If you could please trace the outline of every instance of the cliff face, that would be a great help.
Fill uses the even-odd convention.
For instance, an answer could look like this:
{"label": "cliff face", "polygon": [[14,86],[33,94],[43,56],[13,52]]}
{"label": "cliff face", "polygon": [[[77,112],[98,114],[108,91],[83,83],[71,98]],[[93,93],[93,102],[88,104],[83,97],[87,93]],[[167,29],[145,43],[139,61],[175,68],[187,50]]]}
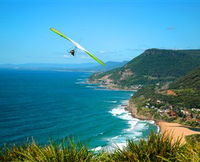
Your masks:
{"label": "cliff face", "polygon": [[138,109],[136,105],[133,101],[129,100],[128,110],[131,114],[133,117],[143,120],[154,120],[152,116],[149,114],[150,115],[144,114],[146,115],[138,113],[138,110],[136,109]]}
{"label": "cliff face", "polygon": [[148,49],[140,55],[132,60],[122,67],[105,72],[101,73],[97,73],[91,76],[89,79],[92,82],[104,82],[107,84],[112,84],[121,88],[135,88],[141,85],[149,84],[153,84],[161,82],[171,81],[176,78],[184,75],[191,70],[199,66],[200,66],[200,50],[174,50],[152,49]]}

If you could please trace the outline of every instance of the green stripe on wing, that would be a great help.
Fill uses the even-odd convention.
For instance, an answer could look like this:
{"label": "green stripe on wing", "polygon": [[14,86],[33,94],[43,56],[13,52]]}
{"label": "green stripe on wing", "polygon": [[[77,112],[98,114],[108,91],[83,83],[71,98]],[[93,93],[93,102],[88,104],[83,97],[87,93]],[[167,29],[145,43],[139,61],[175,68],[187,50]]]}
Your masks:
{"label": "green stripe on wing", "polygon": [[104,66],[107,65],[105,63],[100,60],[88,51],[85,51],[87,54],[99,63]]}
{"label": "green stripe on wing", "polygon": [[80,45],[76,42],[66,36],[54,28],[50,28],[50,30],[57,34],[66,39],[75,45],[76,47],[85,52],[91,57],[95,60],[102,65],[107,65],[104,63],[95,56],[85,49]]}
{"label": "green stripe on wing", "polygon": [[64,38],[70,41],[70,39],[63,34],[59,32],[59,31],[54,28],[50,28],[50,30]]}

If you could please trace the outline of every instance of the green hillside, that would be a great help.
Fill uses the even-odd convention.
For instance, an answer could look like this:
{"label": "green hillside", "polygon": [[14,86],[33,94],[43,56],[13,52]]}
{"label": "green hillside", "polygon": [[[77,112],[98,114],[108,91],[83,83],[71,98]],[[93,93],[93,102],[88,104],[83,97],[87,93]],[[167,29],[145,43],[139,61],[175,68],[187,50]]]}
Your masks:
{"label": "green hillside", "polygon": [[180,78],[173,82],[170,86],[170,88],[175,89],[193,89],[199,91],[200,91],[200,67],[198,68],[197,68],[193,70],[186,75]]}
{"label": "green hillside", "polygon": [[104,73],[99,73],[93,74],[90,78],[90,82],[101,82],[105,83],[110,84],[110,83],[121,88],[125,87],[129,88],[135,85],[144,84],[149,84],[156,83],[164,81],[170,81],[176,78],[184,75],[188,72],[197,67],[200,66],[200,50],[175,50],[153,49],[148,49],[140,55],[132,60],[122,67],[117,69],[112,70]]}
{"label": "green hillside", "polygon": [[165,85],[156,85],[148,86],[144,87],[138,91],[136,93],[132,98],[131,101],[137,105],[137,112],[146,116],[149,116],[155,119],[180,122],[180,123],[195,127],[200,127],[200,66],[187,74],[177,79],[173,82],[167,86]]}

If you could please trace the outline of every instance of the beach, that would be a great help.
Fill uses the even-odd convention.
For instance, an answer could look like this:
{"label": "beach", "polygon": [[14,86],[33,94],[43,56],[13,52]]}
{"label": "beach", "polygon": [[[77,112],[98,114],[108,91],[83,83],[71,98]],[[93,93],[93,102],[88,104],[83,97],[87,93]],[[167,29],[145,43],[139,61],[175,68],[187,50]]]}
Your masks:
{"label": "beach", "polygon": [[[170,136],[172,137],[172,141],[176,141],[176,140],[180,139],[180,141],[183,145],[186,142],[185,137],[189,135],[198,134],[200,134],[200,132],[191,130],[190,128],[181,124],[177,123],[171,123],[163,121],[157,121],[150,117],[149,117],[142,115],[138,115],[137,113],[137,109],[136,105],[129,100],[129,101],[128,105],[126,109],[130,112],[133,118],[136,118],[140,120],[154,120],[156,124],[159,128],[159,132],[161,133],[165,133],[167,135],[165,136]],[[100,85],[100,87],[103,87],[112,90],[122,90],[120,89],[119,89],[107,86]],[[127,90],[130,91],[132,90]]]}
{"label": "beach", "polygon": [[200,132],[196,131],[194,131],[185,126],[178,123],[171,123],[163,121],[156,121],[156,123],[160,128],[160,132],[162,133],[166,133],[167,137],[168,135],[170,136],[174,139],[172,140],[175,141],[179,139],[181,140],[181,143],[185,143],[186,142],[185,139],[186,136],[194,134],[200,134]]}
{"label": "beach", "polygon": [[[190,127],[188,127],[178,123],[171,123],[163,121],[155,121],[155,123],[159,126],[160,130],[160,133],[164,133],[168,136],[171,136],[173,139],[173,141],[180,139],[181,143],[185,143],[186,142],[185,137],[189,135],[198,134],[200,134],[200,132],[191,130]],[[152,120],[154,119],[144,116],[138,115],[137,113],[137,109],[136,105],[130,102],[129,103],[128,109],[130,113],[131,113],[134,118],[137,118],[141,120]]]}

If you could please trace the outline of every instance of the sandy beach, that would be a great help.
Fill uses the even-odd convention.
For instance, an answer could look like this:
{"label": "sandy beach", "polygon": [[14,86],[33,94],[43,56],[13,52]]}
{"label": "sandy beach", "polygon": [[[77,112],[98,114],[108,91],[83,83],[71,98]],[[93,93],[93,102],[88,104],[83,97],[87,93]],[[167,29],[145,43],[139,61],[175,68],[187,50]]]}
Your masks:
{"label": "sandy beach", "polygon": [[[161,134],[162,133],[166,133],[167,136],[171,136],[173,139],[173,141],[175,141],[179,139],[181,140],[181,143],[185,143],[186,142],[185,137],[189,135],[196,134],[200,134],[200,132],[198,131],[194,131],[190,129],[189,128],[189,127],[183,125],[178,123],[171,123],[163,121],[155,121],[155,123],[159,126]],[[136,105],[132,103],[129,101],[127,109],[130,112],[134,118],[137,118],[141,120],[155,120],[151,118],[146,116],[140,115],[137,114],[137,110]],[[107,89],[116,90],[121,90],[123,89],[113,88],[114,87],[100,85],[99,87],[103,87]],[[126,90],[129,91],[135,91],[133,90]]]}
{"label": "sandy beach", "polygon": [[180,138],[181,138],[181,143],[185,143],[185,137],[189,135],[196,134],[200,134],[200,132],[191,130],[187,127],[183,125],[176,123],[172,123],[161,121],[157,121],[156,123],[160,128],[160,132],[162,133],[166,132],[166,134],[172,136],[174,141]]}
{"label": "sandy beach", "polygon": [[[198,131],[194,131],[190,129],[189,128],[189,127],[182,125],[178,123],[171,123],[163,121],[155,121],[158,126],[159,126],[161,134],[162,133],[166,132],[166,135],[171,136],[173,139],[173,141],[177,141],[176,140],[181,138],[181,143],[185,143],[185,137],[189,135],[196,134],[200,134],[200,132]],[[133,117],[143,120],[152,120],[154,119],[145,116],[139,115],[137,114],[137,110],[136,105],[130,102],[129,103],[128,109],[130,113],[131,113]]]}

